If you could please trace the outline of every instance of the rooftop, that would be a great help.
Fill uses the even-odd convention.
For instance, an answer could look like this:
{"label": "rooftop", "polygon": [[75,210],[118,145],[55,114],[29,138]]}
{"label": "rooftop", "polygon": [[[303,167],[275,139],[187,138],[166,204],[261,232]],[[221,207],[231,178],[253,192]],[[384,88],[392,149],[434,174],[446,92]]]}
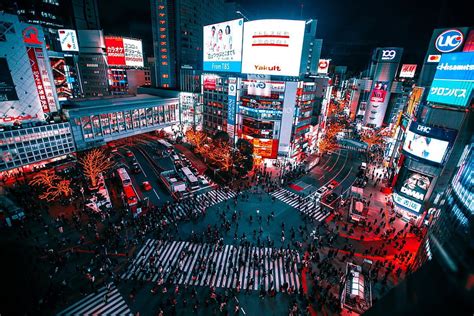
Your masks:
{"label": "rooftop", "polygon": [[65,109],[71,110],[75,109],[96,108],[106,107],[115,106],[113,107],[122,106],[128,106],[132,104],[136,105],[144,103],[148,103],[153,102],[170,100],[174,98],[164,98],[152,95],[146,94],[138,94],[140,95],[133,96],[129,95],[125,96],[110,96],[93,98],[81,99],[73,99],[69,100],[64,106]]}

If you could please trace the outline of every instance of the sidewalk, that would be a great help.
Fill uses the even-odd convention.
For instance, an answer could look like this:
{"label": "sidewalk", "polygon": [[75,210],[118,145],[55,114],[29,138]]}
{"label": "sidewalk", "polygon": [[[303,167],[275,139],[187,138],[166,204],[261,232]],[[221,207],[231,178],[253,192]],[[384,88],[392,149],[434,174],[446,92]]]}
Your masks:
{"label": "sidewalk", "polygon": [[[380,181],[374,187],[375,177],[373,181],[370,176],[368,183],[363,192],[363,198],[370,203],[368,209],[366,225],[358,225],[348,222],[348,218],[347,210],[342,211],[342,220],[336,220],[335,217],[328,217],[327,222],[330,228],[338,231],[339,236],[350,239],[364,241],[383,241],[382,234],[391,230],[395,232],[389,234],[389,238],[393,237],[398,232],[404,228],[407,224],[406,222],[396,216],[392,223],[389,223],[389,219],[395,216],[387,202],[389,202],[389,198],[388,194],[382,192],[384,185],[384,180]],[[381,228],[379,234],[374,234],[377,227]],[[415,237],[414,234],[408,233],[406,237]],[[373,168],[372,165],[369,169],[368,174],[370,175]],[[375,173],[380,172],[382,170],[376,170]],[[347,224],[347,230],[343,229]],[[369,226],[371,226],[372,230],[368,230]],[[352,228],[353,232],[349,233]],[[382,222],[384,225],[380,226]]]}

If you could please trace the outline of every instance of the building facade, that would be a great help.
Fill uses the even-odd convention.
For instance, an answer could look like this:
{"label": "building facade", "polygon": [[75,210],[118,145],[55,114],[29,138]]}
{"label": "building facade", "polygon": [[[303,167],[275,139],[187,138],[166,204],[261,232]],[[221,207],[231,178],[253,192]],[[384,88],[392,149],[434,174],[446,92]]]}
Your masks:
{"label": "building facade", "polygon": [[221,0],[215,1],[207,0],[203,1],[193,0],[152,0],[151,5],[153,42],[155,62],[155,75],[156,79],[155,86],[165,88],[177,88],[180,83],[179,79],[181,67],[184,66],[196,70],[202,70],[203,39],[202,26],[231,19],[237,17],[236,12],[236,3]]}
{"label": "building facade", "polygon": [[63,111],[70,122],[73,136],[78,150],[83,150],[104,145],[108,142],[119,139],[160,129],[173,126],[179,123],[179,98],[162,98],[149,95],[141,94],[133,97],[114,97],[102,98],[91,100],[74,100],[69,102],[65,107]]}

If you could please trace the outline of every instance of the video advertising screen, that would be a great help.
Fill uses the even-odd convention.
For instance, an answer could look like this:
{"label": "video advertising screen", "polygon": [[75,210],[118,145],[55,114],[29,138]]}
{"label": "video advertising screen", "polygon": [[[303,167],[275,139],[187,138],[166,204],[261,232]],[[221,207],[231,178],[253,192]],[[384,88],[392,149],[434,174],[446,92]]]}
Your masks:
{"label": "video advertising screen", "polygon": [[411,131],[407,131],[406,138],[403,146],[403,150],[408,153],[417,157],[438,163],[442,162],[447,150],[449,145],[449,141],[440,140],[430,137],[417,134]]}
{"label": "video advertising screen", "polygon": [[203,67],[204,71],[233,72],[240,72],[241,68],[242,52],[243,19],[238,19],[220,23],[204,26],[203,31]]}

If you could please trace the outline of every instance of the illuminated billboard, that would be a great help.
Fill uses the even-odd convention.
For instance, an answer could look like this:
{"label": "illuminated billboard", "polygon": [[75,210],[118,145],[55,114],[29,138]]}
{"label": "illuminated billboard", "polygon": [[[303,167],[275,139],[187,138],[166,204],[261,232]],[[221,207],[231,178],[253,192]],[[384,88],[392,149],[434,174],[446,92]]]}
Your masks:
{"label": "illuminated billboard", "polygon": [[243,19],[238,19],[220,23],[204,26],[203,31],[203,67],[204,71],[235,72],[241,72],[242,50]]}
{"label": "illuminated billboard", "polygon": [[469,34],[463,48],[463,52],[474,52],[474,30],[471,30],[469,33]]}
{"label": "illuminated billboard", "polygon": [[53,77],[57,95],[59,101],[63,101],[73,97],[73,93],[72,80],[69,75],[69,68],[66,64],[65,58],[50,57],[50,62],[53,74]]}
{"label": "illuminated billboard", "polygon": [[128,38],[106,36],[105,40],[107,59],[108,65],[115,66],[142,67],[144,66],[142,47],[142,41]]}
{"label": "illuminated billboard", "polygon": [[243,41],[242,73],[253,74],[279,75],[284,76],[299,76],[301,56],[305,27],[305,21],[287,20],[270,20],[258,20],[245,23]]}
{"label": "illuminated billboard", "polygon": [[474,52],[465,52],[461,53],[443,54],[438,65],[427,99],[428,101],[450,105],[464,107],[469,105],[474,87]]}
{"label": "illuminated billboard", "polygon": [[386,100],[385,99],[388,89],[388,82],[381,81],[377,81],[374,85],[371,96],[370,101],[372,103],[382,103]]}
{"label": "illuminated billboard", "polygon": [[216,90],[217,84],[217,77],[212,75],[204,75],[203,78],[203,88],[207,90]]}
{"label": "illuminated billboard", "polygon": [[59,39],[62,51],[73,51],[78,52],[79,50],[79,46],[76,31],[72,29],[58,29],[58,31]]}
{"label": "illuminated billboard", "polygon": [[413,78],[415,75],[416,70],[417,66],[416,64],[403,64],[399,75],[400,78]]}
{"label": "illuminated billboard", "polygon": [[320,59],[318,65],[318,71],[316,71],[320,74],[327,74],[328,72],[330,61],[330,59]]}
{"label": "illuminated billboard", "polygon": [[457,131],[428,126],[419,124],[413,121],[410,125],[409,131],[407,131],[403,149],[406,153],[436,163],[442,163],[450,143],[456,138]]}
{"label": "illuminated billboard", "polygon": [[396,187],[398,194],[399,194],[407,198],[415,200],[419,202],[423,202],[430,187],[432,181],[432,177],[404,168],[401,172],[397,180]]}

